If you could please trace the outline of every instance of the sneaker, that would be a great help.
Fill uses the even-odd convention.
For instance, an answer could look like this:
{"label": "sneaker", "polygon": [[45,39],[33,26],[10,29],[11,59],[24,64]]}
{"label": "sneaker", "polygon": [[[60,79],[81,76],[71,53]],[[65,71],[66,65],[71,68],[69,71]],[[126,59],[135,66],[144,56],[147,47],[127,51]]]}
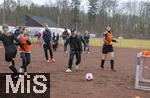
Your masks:
{"label": "sneaker", "polygon": [[49,60],[46,60],[47,63],[49,63]]}
{"label": "sneaker", "polygon": [[17,75],[14,75],[13,77],[14,79],[18,79],[19,77],[18,73]]}
{"label": "sneaker", "polygon": [[83,51],[83,54],[85,54],[85,51]]}
{"label": "sneaker", "polygon": [[100,65],[101,69],[104,69],[104,66],[102,65]]}
{"label": "sneaker", "polygon": [[22,74],[19,74],[19,78],[22,78]]}
{"label": "sneaker", "polygon": [[87,53],[90,54],[90,52]]}
{"label": "sneaker", "polygon": [[116,72],[118,71],[114,69],[110,69],[114,72]]}
{"label": "sneaker", "polygon": [[21,67],[19,70],[20,73],[23,73],[24,71],[23,67],[22,69]]}
{"label": "sneaker", "polygon": [[52,58],[51,61],[54,62],[55,62],[55,59]]}
{"label": "sneaker", "polygon": [[71,73],[73,71],[71,69],[67,69],[66,72],[67,73]]}

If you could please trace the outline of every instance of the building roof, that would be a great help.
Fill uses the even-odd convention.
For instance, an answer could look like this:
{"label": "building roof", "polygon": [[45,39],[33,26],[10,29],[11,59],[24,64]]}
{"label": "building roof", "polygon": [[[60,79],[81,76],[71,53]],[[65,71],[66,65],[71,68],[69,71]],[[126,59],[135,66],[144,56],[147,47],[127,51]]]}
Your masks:
{"label": "building roof", "polygon": [[[50,27],[57,27],[57,24],[53,21],[49,19],[46,17],[41,17],[37,16],[27,15],[26,17],[31,19],[40,25],[43,26],[43,24],[47,23],[49,26]],[[31,22],[31,24],[32,24],[32,23]]]}

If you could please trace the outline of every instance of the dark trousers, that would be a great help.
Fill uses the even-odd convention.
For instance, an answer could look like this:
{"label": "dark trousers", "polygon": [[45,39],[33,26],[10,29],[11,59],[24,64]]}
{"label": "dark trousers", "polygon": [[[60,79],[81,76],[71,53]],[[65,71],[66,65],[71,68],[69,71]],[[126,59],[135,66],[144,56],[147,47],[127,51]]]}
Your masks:
{"label": "dark trousers", "polygon": [[48,50],[49,52],[52,60],[53,56],[53,52],[52,49],[51,44],[46,44],[48,45],[44,44],[43,47],[46,59],[47,61],[48,59]]}
{"label": "dark trousers", "polygon": [[24,72],[27,72],[27,66],[30,64],[31,60],[30,53],[26,53],[22,52],[20,54],[22,60],[22,64],[21,68],[25,69],[24,70]]}
{"label": "dark trousers", "polygon": [[53,50],[56,51],[58,47],[58,42],[55,42],[53,45]]}
{"label": "dark trousers", "polygon": [[[88,51],[90,51],[90,47],[88,42],[85,44],[88,46],[84,47],[84,51],[90,52]],[[87,49],[87,50],[86,51],[86,49]]]}
{"label": "dark trousers", "polygon": [[15,66],[15,61],[14,60],[10,61],[13,63],[8,67],[13,71],[14,75],[18,75],[19,74]]}
{"label": "dark trousers", "polygon": [[80,51],[76,51],[76,52],[71,51],[70,53],[69,62],[68,68],[71,69],[72,69],[72,67],[74,56],[76,56],[76,65],[80,64],[81,60],[81,52]]}

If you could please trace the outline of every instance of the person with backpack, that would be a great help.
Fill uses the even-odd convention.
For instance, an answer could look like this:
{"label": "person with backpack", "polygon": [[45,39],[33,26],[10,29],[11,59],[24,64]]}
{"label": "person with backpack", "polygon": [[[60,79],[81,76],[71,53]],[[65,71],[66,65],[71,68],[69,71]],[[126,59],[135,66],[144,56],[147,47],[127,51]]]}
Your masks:
{"label": "person with backpack", "polygon": [[63,50],[65,50],[64,46],[65,47],[64,45],[66,41],[69,37],[69,33],[67,29],[66,27],[64,31],[62,34],[63,44],[62,42]]}

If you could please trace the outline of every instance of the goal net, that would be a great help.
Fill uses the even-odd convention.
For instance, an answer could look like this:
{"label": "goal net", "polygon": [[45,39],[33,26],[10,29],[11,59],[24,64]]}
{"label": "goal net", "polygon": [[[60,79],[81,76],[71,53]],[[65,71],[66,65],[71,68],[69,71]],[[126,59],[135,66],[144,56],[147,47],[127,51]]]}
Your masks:
{"label": "goal net", "polygon": [[138,89],[142,90],[146,90],[150,91],[150,55],[148,54],[144,54],[144,52],[141,52],[137,54],[137,59],[136,68],[135,83],[135,88]]}

